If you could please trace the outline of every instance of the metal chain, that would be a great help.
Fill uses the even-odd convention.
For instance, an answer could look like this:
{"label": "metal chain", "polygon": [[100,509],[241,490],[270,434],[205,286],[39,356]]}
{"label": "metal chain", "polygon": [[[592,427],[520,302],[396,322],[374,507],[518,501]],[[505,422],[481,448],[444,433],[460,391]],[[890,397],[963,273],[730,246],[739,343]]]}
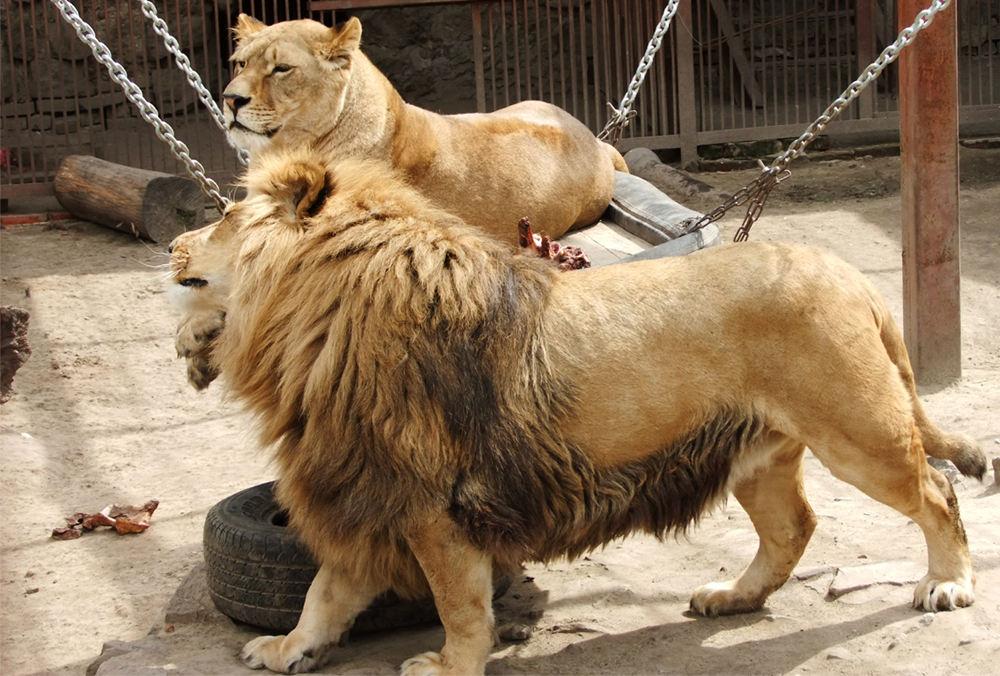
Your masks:
{"label": "metal chain", "polygon": [[653,58],[660,47],[664,36],[668,31],[671,21],[678,10],[680,0],[669,0],[658,25],[634,76],[618,108],[609,102],[608,106],[610,113],[609,119],[603,130],[598,135],[598,139],[617,145],[623,131],[628,125],[632,118],[636,117],[636,112],[631,110],[633,104],[648,71],[652,66]]}
{"label": "metal chain", "polygon": [[807,128],[805,132],[768,166],[759,161],[763,173],[722,205],[700,219],[692,226],[691,231],[700,229],[720,218],[731,209],[750,200],[751,204],[741,226],[734,237],[735,242],[745,241],[753,224],[759,217],[770,191],[790,175],[787,165],[805,149],[840,112],[869,86],[889,64],[896,60],[900,51],[914,41],[918,33],[929,25],[936,14],[949,6],[952,0],[934,0],[930,6],[918,14],[913,24],[902,31],[893,44],[886,47],[875,62],[868,66],[860,77],[856,80]]}
{"label": "metal chain", "polygon": [[[181,51],[179,43],[170,33],[167,23],[159,17],[155,6],[151,0],[141,0],[142,12],[152,23],[153,30],[161,37],[167,50],[173,55],[178,67],[185,73],[188,83],[198,94],[200,100],[210,112],[218,127],[225,133],[226,131],[225,118],[210,92],[204,85],[200,76],[193,68],[187,56]],[[239,149],[237,154],[241,163],[245,166],[249,164],[250,156],[246,149]]]}
{"label": "metal chain", "polygon": [[112,79],[123,88],[126,97],[138,108],[142,118],[153,125],[157,136],[169,145],[175,157],[184,163],[189,174],[199,182],[203,191],[215,201],[221,212],[230,204],[228,199],[221,195],[218,185],[206,175],[204,167],[190,156],[189,148],[174,136],[173,128],[160,118],[156,107],[145,99],[140,88],[129,79],[126,69],[113,59],[108,47],[97,38],[93,28],[82,19],[73,5],[66,0],[51,0],[66,21],[74,27],[81,40],[90,47],[96,59],[107,68]]}

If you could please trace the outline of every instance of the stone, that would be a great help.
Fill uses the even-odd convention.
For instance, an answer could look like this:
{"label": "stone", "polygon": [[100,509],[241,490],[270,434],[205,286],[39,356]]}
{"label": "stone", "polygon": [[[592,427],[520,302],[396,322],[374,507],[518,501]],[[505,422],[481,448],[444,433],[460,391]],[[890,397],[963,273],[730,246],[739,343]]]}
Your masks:
{"label": "stone", "polygon": [[205,571],[205,563],[201,562],[195,566],[182,582],[167,605],[165,617],[165,623],[169,625],[176,625],[216,620],[224,616],[216,609],[209,594]]}
{"label": "stone", "polygon": [[525,641],[529,639],[533,636],[533,629],[529,625],[521,623],[512,622],[501,626],[498,630],[498,634],[501,639],[507,641]]}
{"label": "stone", "polygon": [[916,582],[922,578],[926,571],[924,566],[907,561],[890,561],[838,568],[828,591],[829,598],[838,598],[850,592],[880,584],[902,585]]}
{"label": "stone", "polygon": [[836,647],[829,651],[826,656],[826,660],[846,660],[851,659],[852,655],[846,648],[840,647]]}
{"label": "stone", "polygon": [[109,641],[103,644],[101,653],[86,669],[86,676],[96,676],[101,665],[113,658],[126,654],[134,648],[126,642],[117,641]]}

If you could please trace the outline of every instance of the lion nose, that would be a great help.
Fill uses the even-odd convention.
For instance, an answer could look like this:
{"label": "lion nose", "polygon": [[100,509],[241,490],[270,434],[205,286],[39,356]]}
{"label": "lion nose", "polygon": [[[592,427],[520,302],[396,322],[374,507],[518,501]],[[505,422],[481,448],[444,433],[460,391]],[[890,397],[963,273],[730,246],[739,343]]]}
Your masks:
{"label": "lion nose", "polygon": [[249,102],[250,98],[235,94],[224,92],[223,97],[227,105],[232,109],[234,113]]}

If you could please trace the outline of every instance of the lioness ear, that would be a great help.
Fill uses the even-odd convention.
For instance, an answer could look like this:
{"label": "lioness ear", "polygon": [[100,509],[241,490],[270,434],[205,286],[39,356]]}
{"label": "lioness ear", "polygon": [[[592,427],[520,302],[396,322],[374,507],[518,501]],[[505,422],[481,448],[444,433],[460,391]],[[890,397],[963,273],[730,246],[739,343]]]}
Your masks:
{"label": "lioness ear", "polygon": [[341,68],[347,65],[351,53],[359,48],[362,34],[361,22],[355,17],[351,17],[340,29],[330,28],[330,40],[321,50],[321,56],[330,61],[337,67]]}
{"label": "lioness ear", "polygon": [[312,215],[322,204],[329,192],[328,179],[325,167],[317,162],[302,160],[287,163],[271,176],[269,191],[272,197],[277,201],[286,203],[290,213],[294,212],[297,222]]}
{"label": "lioness ear", "polygon": [[232,30],[237,44],[264,30],[267,26],[263,23],[242,12],[237,18],[237,22]]}

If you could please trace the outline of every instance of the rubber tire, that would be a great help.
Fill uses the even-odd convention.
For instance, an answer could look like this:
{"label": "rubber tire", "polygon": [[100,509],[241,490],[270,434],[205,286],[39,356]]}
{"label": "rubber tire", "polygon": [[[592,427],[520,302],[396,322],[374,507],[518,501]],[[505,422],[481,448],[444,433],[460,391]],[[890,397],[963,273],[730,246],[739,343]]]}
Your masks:
{"label": "rubber tire", "polygon": [[[204,525],[203,546],[209,594],[218,610],[234,620],[278,633],[286,633],[296,627],[304,602],[306,593],[318,569],[308,550],[285,526],[287,518],[273,498],[273,482],[268,482],[239,492],[222,500],[210,509]],[[439,622],[433,600],[402,601],[391,591],[378,598],[356,618],[352,633],[361,633]],[[511,585],[511,578],[507,576],[495,582],[494,600],[503,595]]]}

